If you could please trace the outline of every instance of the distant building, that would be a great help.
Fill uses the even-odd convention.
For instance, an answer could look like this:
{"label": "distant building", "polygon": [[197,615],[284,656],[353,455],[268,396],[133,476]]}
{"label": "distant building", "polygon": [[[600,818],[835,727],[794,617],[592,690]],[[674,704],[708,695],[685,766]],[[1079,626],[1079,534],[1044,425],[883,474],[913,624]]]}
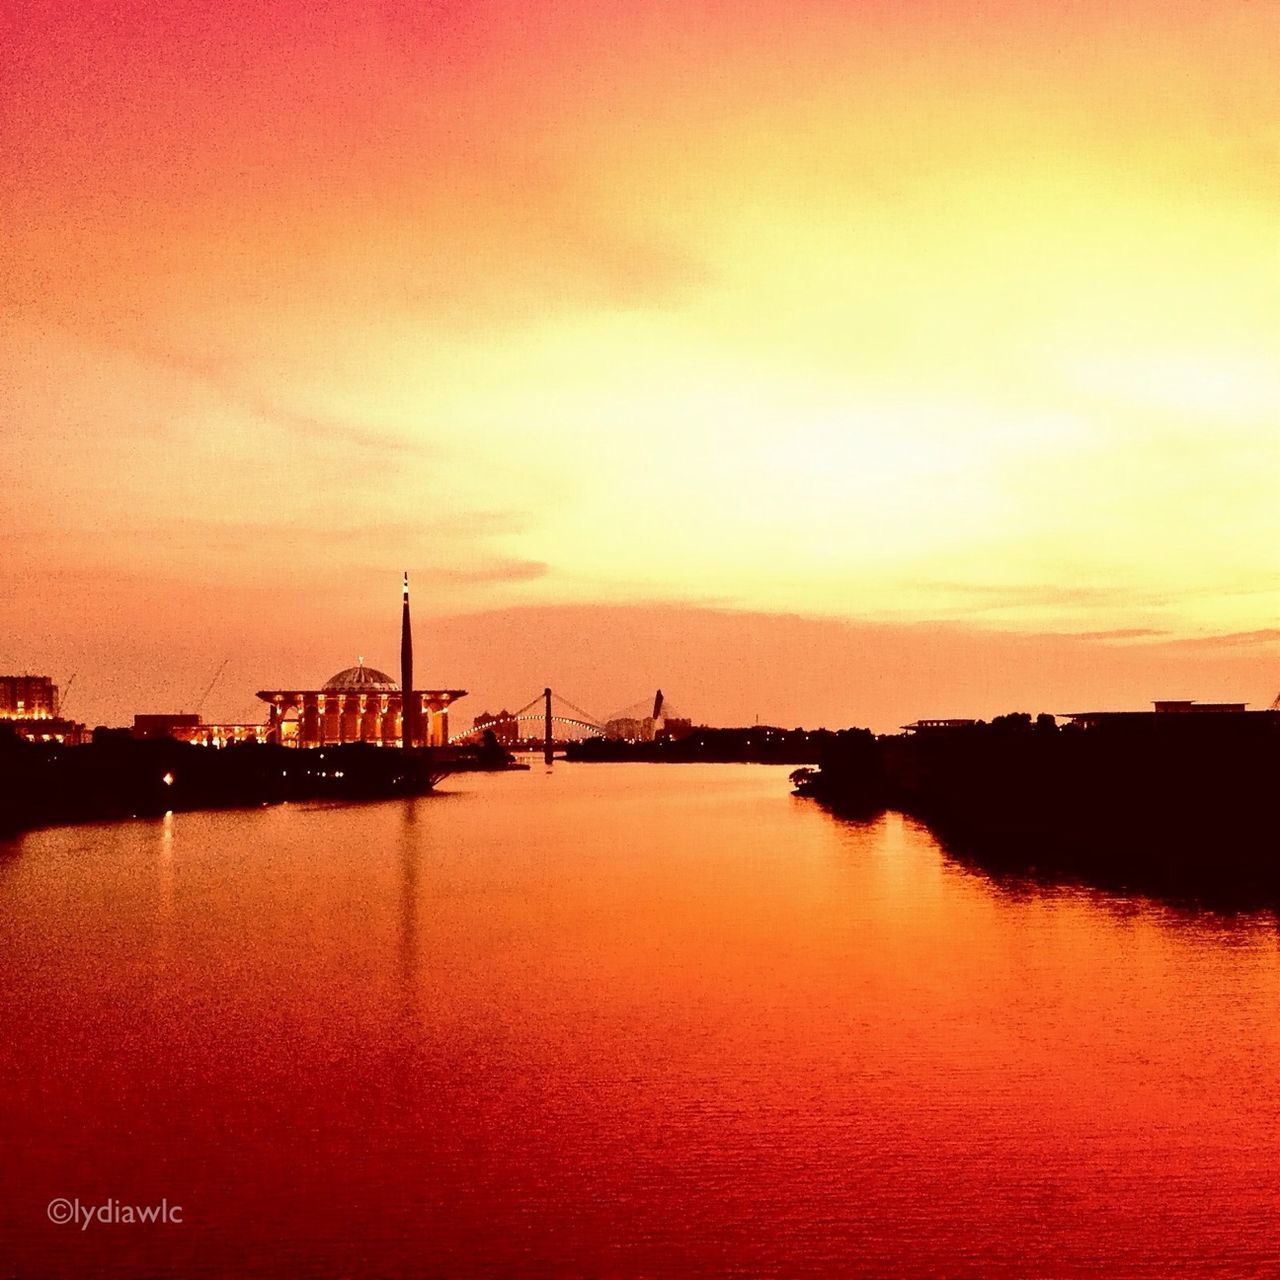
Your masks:
{"label": "distant building", "polygon": [[77,744],[84,738],[85,728],[83,724],[66,719],[59,714],[59,689],[48,676],[0,675],[0,722],[6,723],[19,736],[32,741]]}
{"label": "distant building", "polygon": [[493,732],[497,742],[504,747],[510,748],[516,745],[521,737],[519,721],[506,708],[495,714],[484,711],[473,719],[473,731],[480,733],[487,729]]}
{"label": "distant building", "polygon": [[621,717],[608,720],[605,726],[608,737],[630,741],[640,741],[653,739],[651,729],[646,736],[646,724],[652,723],[643,718]]}
{"label": "distant building", "polygon": [[256,741],[265,742],[269,740],[269,725],[260,723],[204,723],[198,714],[190,713],[135,715],[131,736],[140,739],[166,738],[203,746],[222,747],[234,742]]}
{"label": "distant building", "polygon": [[642,706],[634,706],[607,721],[605,727],[606,737],[633,742],[652,742],[662,740],[677,740],[690,734],[693,728],[692,720],[681,715],[668,705],[662,690],[657,689],[650,712],[644,715]]}
{"label": "distant building", "polygon": [[264,723],[220,723],[201,723],[186,740],[196,745],[219,747],[223,747],[235,742],[254,742],[265,743],[271,741],[269,725]]}
{"label": "distant building", "polygon": [[689,735],[693,729],[692,720],[684,717],[624,717],[611,718],[605,725],[606,737],[635,742],[650,742],[664,740],[677,740]]}
{"label": "distant building", "polygon": [[178,713],[174,714],[135,714],[131,737],[140,739],[171,738],[186,741],[190,741],[190,735],[201,728],[201,720],[199,714],[189,713]]}
{"label": "distant building", "polygon": [[28,720],[55,718],[58,713],[58,689],[49,676],[20,675],[0,676],[0,718]]}
{"label": "distant building", "polygon": [[1246,711],[1247,703],[1199,703],[1192,700],[1166,700],[1153,702],[1155,714],[1205,713],[1214,714],[1238,714]]}
{"label": "distant building", "polygon": [[1152,722],[1169,716],[1202,715],[1227,719],[1242,717],[1271,716],[1273,712],[1248,712],[1246,703],[1200,703],[1193,700],[1158,700],[1153,703],[1153,711],[1097,711],[1069,713],[1068,717],[1072,724],[1080,728],[1095,728],[1105,724]]}
{"label": "distant building", "polygon": [[971,718],[936,718],[932,719],[924,719],[902,726],[907,733],[917,733],[926,731],[958,729],[974,725],[977,721]]}
{"label": "distant building", "polygon": [[[269,705],[265,739],[292,746],[315,747],[361,741],[390,747],[402,745],[402,695],[400,687],[388,674],[362,664],[338,672],[317,689],[276,689],[259,691],[256,696]],[[460,689],[414,690],[416,721],[415,746],[448,746],[448,708],[467,692]]]}

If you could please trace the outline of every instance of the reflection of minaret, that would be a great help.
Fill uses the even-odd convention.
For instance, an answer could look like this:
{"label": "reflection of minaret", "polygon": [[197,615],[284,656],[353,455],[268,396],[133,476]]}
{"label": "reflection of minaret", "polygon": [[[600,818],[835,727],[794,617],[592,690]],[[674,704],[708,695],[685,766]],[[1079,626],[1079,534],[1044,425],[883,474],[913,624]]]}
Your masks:
{"label": "reflection of minaret", "polygon": [[418,964],[418,874],[419,840],[416,805],[411,801],[404,805],[401,835],[401,882],[400,945],[401,973],[404,990],[409,1002],[407,1011],[411,1014],[416,1012],[416,987]]}
{"label": "reflection of minaret", "polygon": [[408,577],[406,569],[404,576],[403,592],[401,654],[402,730],[402,745],[406,750],[412,747],[417,739],[417,708],[413,693],[413,658]]}

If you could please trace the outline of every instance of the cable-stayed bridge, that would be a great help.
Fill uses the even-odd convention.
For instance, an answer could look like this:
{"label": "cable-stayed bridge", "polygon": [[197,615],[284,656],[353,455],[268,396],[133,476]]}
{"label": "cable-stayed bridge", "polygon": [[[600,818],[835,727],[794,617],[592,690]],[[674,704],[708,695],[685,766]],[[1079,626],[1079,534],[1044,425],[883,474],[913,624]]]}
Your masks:
{"label": "cable-stayed bridge", "polygon": [[569,743],[593,737],[610,738],[651,738],[662,732],[668,720],[683,720],[658,689],[653,701],[645,700],[606,718],[599,718],[547,687],[516,711],[480,716],[471,728],[451,735],[450,745],[464,745],[480,739],[490,730],[501,745],[510,749],[542,750],[547,759]]}

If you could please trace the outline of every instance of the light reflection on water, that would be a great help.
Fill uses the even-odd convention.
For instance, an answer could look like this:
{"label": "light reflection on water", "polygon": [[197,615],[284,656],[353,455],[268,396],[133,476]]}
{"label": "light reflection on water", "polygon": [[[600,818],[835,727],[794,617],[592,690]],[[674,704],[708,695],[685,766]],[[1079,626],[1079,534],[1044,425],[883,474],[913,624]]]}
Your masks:
{"label": "light reflection on water", "polygon": [[[1077,890],[995,882],[945,857],[925,829],[897,815],[850,825],[788,795],[785,770],[726,766],[558,766],[550,773],[455,778],[437,798],[350,807],[297,806],[35,832],[0,859],[1,1039],[0,1255],[20,1274],[333,1276],[758,1274],[1165,1275],[1175,1262],[1204,1275],[1280,1268],[1275,1224],[1280,958],[1273,915],[1221,916]],[[184,1227],[67,1229],[46,1223],[45,1204],[56,1196],[184,1204]]]}

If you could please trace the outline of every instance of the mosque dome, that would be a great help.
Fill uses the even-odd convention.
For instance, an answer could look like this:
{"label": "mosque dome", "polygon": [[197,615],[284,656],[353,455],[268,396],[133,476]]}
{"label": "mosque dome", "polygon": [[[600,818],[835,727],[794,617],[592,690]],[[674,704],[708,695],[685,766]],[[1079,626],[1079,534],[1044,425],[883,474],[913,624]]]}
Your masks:
{"label": "mosque dome", "polygon": [[374,668],[366,667],[362,661],[359,665],[347,668],[330,677],[323,685],[323,689],[329,691],[374,692],[399,692],[400,685],[385,673]]}

